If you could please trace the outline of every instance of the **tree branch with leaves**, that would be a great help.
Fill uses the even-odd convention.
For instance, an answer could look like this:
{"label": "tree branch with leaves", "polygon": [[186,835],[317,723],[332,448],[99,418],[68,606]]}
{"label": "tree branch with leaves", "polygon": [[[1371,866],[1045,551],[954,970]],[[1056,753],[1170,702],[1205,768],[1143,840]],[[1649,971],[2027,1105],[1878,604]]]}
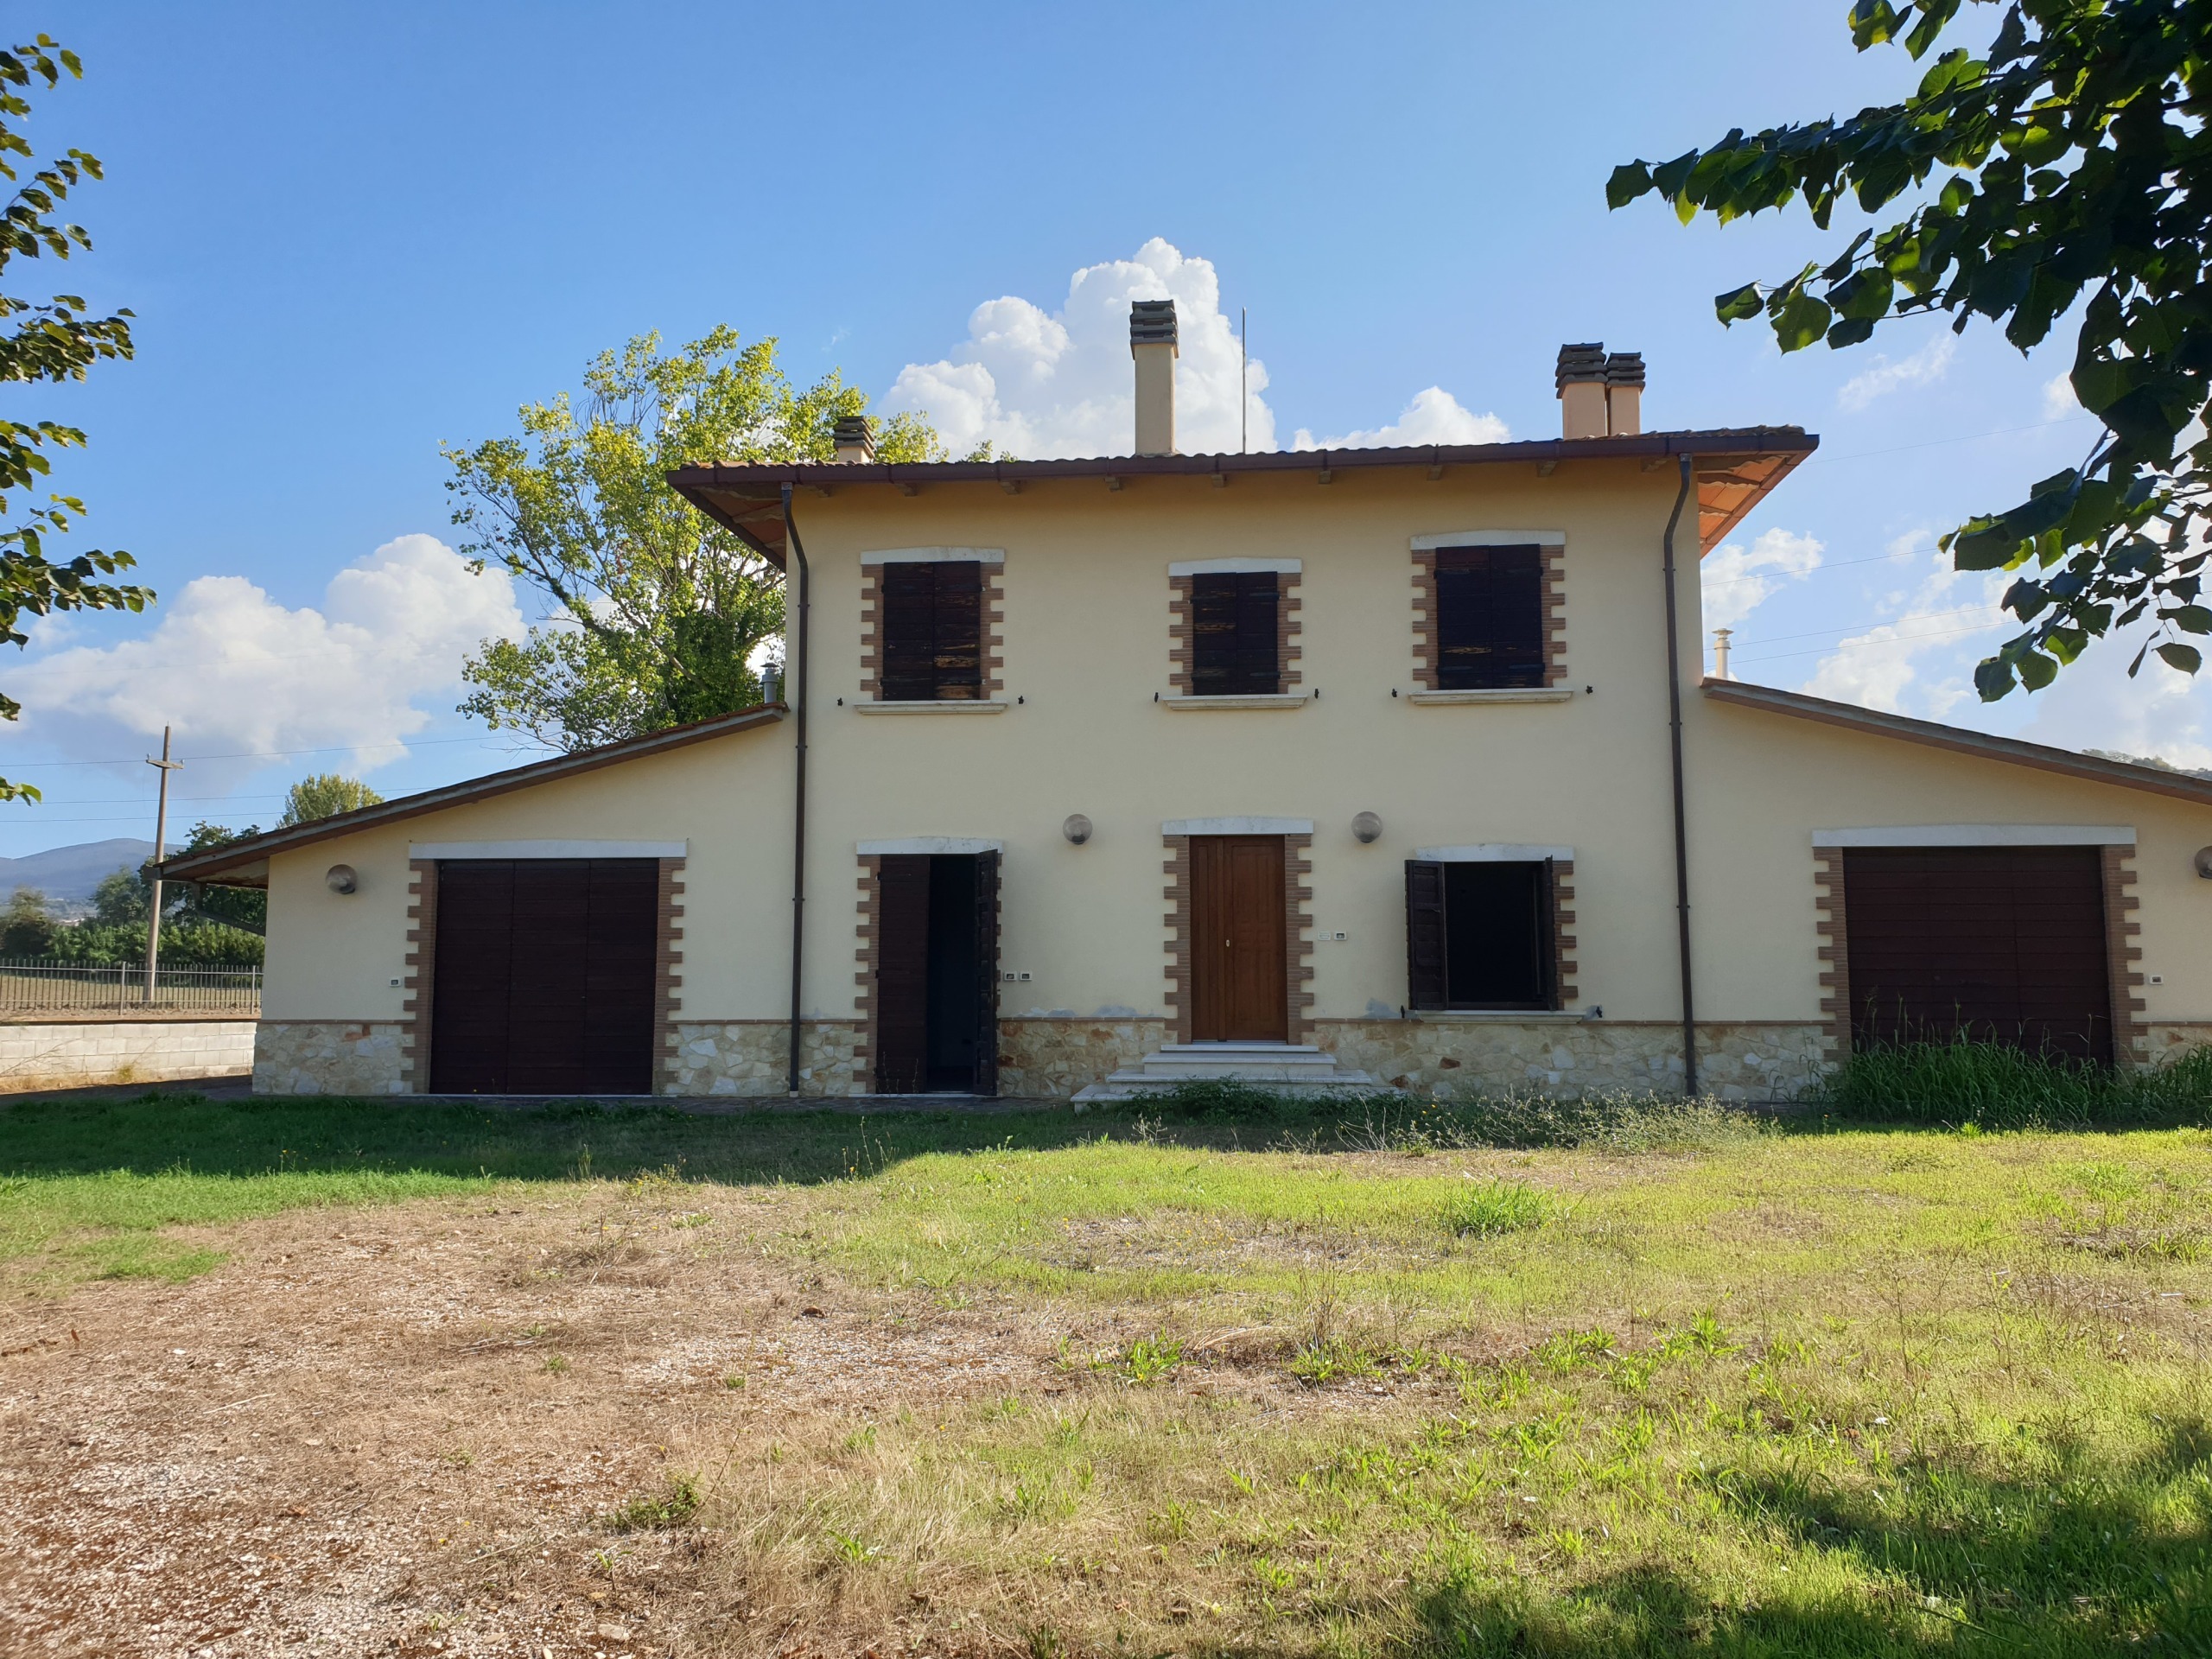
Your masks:
{"label": "tree branch with leaves", "polygon": [[[495,728],[524,730],[550,747],[574,751],[744,708],[760,700],[747,657],[783,626],[782,574],[666,486],[667,473],[691,464],[830,461],[836,419],[865,411],[866,397],[834,372],[810,388],[794,389],[779,365],[772,337],[747,345],[724,326],[669,354],[652,334],[600,356],[586,369],[581,410],[566,394],[520,409],[521,435],[447,450],[456,524],[468,537],[461,550],[480,564],[496,563],[542,596],[549,613],[522,640],[489,640],[463,670],[474,690],[460,707]],[[878,451],[887,461],[943,459],[943,448],[925,419],[905,414],[879,425]]]}
{"label": "tree branch with leaves", "polygon": [[[66,258],[92,245],[85,228],[58,217],[60,206],[83,181],[104,176],[98,158],[76,148],[40,167],[21,125],[31,112],[30,92],[57,87],[62,74],[81,79],[79,57],[41,33],[31,42],[0,51],[0,174],[16,186],[0,217],[0,273],[18,258]],[[102,582],[135,564],[128,552],[92,550],[58,563],[47,556],[47,540],[70,533],[86,509],[77,497],[53,493],[19,522],[0,529],[0,641],[22,647],[29,639],[19,626],[26,613],[105,609],[142,611],[156,596],[144,587]],[[31,385],[82,380],[98,360],[133,357],[130,310],[95,318],[82,296],[58,294],[40,303],[0,290],[0,385]],[[0,416],[0,515],[9,514],[16,497],[50,474],[49,451],[85,446],[84,431],[49,419],[24,422]],[[0,779],[0,800],[41,798],[36,787]],[[0,719],[17,719],[21,705],[0,693]]]}
{"label": "tree branch with leaves", "polygon": [[[2212,442],[2204,428],[2212,391],[2212,296],[2208,296],[2208,207],[2212,207],[2212,6],[2204,0],[2022,0],[2008,4],[1986,54],[1955,48],[1937,56],[1909,98],[1850,117],[1728,136],[1658,166],[1640,160],[1616,168],[1606,188],[1614,208],[1656,193],[1688,224],[1703,213],[1721,222],[1802,202],[1823,232],[1847,198],[1872,215],[1917,192],[1918,204],[1889,224],[1859,231],[1839,254],[1777,283],[1750,283],[1715,299],[1724,324],[1765,316],[1783,352],[1859,345],[1887,319],[1945,312],[1959,333],[1980,315],[2025,353],[2081,306],[2070,384],[2103,429],[2080,464],[2037,482],[2020,504],[1970,519],[1942,539],[1958,569],[2018,571],[2001,601],[2024,626],[1975,671],[1984,700],[2046,686],[2095,639],[2141,625],[2131,677],[2152,653],[2183,673],[2198,672],[2212,613],[2201,601],[2207,529],[2212,527]],[[1958,18],[1964,0],[1856,0],[1848,21],[1859,50],[1894,41],[1920,61]]]}

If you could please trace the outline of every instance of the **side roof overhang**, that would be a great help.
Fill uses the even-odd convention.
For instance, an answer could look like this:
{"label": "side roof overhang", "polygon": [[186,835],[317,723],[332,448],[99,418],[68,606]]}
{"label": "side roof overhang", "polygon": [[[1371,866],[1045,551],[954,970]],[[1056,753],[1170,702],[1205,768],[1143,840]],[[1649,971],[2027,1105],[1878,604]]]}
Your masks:
{"label": "side roof overhang", "polygon": [[296,826],[276,830],[219,847],[172,856],[159,867],[163,879],[241,887],[265,887],[270,857],[344,836],[563,779],[695,744],[772,726],[785,717],[787,707],[779,702],[549,760]]}
{"label": "side roof overhang", "polygon": [[810,463],[692,467],[668,474],[671,486],[780,569],[785,558],[783,493],[786,486],[828,493],[839,488],[876,486],[912,495],[933,484],[995,483],[1011,490],[1032,480],[1310,474],[1386,467],[1438,469],[1515,464],[1551,467],[1566,461],[1640,460],[1653,470],[1686,454],[1694,458],[1700,550],[1710,550],[1795,467],[1818,447],[1818,437],[1796,427],[1761,427],[1491,444],[1060,460],[874,464]]}
{"label": "side roof overhang", "polygon": [[1762,686],[1708,678],[1702,682],[1703,695],[1713,702],[1829,724],[1872,734],[2212,806],[2212,779],[1973,731]]}

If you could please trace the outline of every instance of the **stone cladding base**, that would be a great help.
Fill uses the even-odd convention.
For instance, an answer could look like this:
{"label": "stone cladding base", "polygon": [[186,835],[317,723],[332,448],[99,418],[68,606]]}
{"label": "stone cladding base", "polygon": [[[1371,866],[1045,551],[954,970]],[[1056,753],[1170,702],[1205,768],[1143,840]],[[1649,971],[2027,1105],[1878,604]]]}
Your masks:
{"label": "stone cladding base", "polygon": [[258,1027],[254,1042],[252,1090],[257,1094],[284,1096],[384,1096],[412,1092],[402,1039],[408,1027],[404,1021],[353,1021],[263,1020]]}
{"label": "stone cladding base", "polygon": [[[678,1019],[671,1022],[672,1051],[664,1067],[660,1093],[678,1096],[777,1097],[788,1092],[789,1026],[784,1021],[698,1021]],[[855,1075],[855,1052],[864,1031],[859,1021],[807,1021],[802,1031],[801,1094],[843,1097],[866,1092],[865,1081]]]}
{"label": "stone cladding base", "polygon": [[[1445,1096],[1537,1092],[1571,1096],[1617,1092],[1677,1094],[1683,1086],[1684,1071],[1679,1026],[1629,1021],[1323,1020],[1312,1023],[1312,1041],[1393,1087]],[[1806,1023],[1702,1023],[1698,1027],[1701,1090],[1728,1101],[1786,1097],[1817,1080],[1826,1069],[1826,1025]]]}

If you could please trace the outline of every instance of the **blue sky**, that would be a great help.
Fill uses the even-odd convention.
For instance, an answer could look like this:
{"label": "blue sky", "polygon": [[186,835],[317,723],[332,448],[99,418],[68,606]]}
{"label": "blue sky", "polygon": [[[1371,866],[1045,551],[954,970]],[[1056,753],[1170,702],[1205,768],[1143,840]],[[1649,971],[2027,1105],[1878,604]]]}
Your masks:
{"label": "blue sky", "polygon": [[[138,312],[139,359],[18,406],[77,421],[93,441],[57,478],[92,505],[88,541],[132,549],[163,602],[144,619],[89,618],[45,626],[0,671],[27,715],[0,734],[0,770],[46,788],[46,804],[0,810],[0,855],[146,830],[154,775],[136,760],[179,723],[175,821],[270,822],[287,784],[306,770],[360,769],[389,794],[514,764],[516,751],[454,715],[457,664],[475,639],[535,613],[530,602],[455,575],[438,447],[512,430],[516,404],[571,386],[591,354],[648,328],[680,340],[720,322],[779,338],[796,377],[837,367],[877,397],[946,398],[1021,357],[1020,341],[976,342],[978,326],[1052,326],[1081,271],[1086,305],[1159,278],[1247,308],[1273,434],[1556,433],[1551,357],[1567,339],[1645,353],[1651,426],[1803,423],[1824,448],[1707,565],[1707,602],[1735,622],[1738,676],[2049,741],[2212,763],[2212,697],[2170,677],[2127,682],[2107,648],[2036,699],[1977,705],[1967,676],[1999,627],[1986,581],[1944,572],[1933,537],[2079,456],[2093,429],[2052,386],[2064,348],[2024,360],[1992,330],[1897,324],[1855,351],[1778,356],[1763,331],[1716,324],[1710,296],[1835,246],[1798,216],[1685,230],[1654,202],[1608,213],[1602,185],[1617,161],[1666,157],[1737,126],[1847,110],[1894,95],[1914,73],[1900,52],[1853,53],[1842,2],[1655,5],[1319,6],[58,6],[19,16],[81,52],[86,79],[37,101],[34,140],[100,154],[109,175],[73,203],[97,247],[67,267],[16,263],[11,292],[68,288]],[[1073,445],[1060,409],[1023,406],[1003,383],[995,429]]]}

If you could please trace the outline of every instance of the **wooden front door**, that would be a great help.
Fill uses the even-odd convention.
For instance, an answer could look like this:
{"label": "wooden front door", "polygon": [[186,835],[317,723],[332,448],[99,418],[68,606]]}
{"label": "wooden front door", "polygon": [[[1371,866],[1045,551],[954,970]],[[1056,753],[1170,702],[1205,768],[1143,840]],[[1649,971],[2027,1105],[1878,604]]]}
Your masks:
{"label": "wooden front door", "polygon": [[1278,836],[1193,836],[1190,842],[1191,902],[1192,1041],[1287,1041],[1288,1035],[1284,842]]}

